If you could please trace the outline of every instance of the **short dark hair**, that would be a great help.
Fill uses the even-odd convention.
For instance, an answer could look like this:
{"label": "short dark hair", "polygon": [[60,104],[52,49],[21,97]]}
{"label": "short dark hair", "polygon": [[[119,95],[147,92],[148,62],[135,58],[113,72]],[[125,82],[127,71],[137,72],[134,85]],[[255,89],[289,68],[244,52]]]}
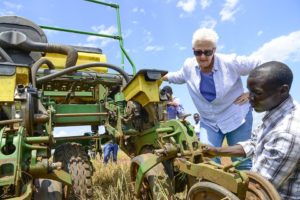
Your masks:
{"label": "short dark hair", "polygon": [[164,86],[162,90],[164,91],[168,94],[172,95],[173,93],[173,92],[171,87],[167,85],[168,86]]}
{"label": "short dark hair", "polygon": [[193,117],[197,117],[196,116],[200,117],[199,113],[194,113]]}
{"label": "short dark hair", "polygon": [[291,70],[286,64],[276,61],[271,61],[269,62],[263,63],[263,64],[255,68],[250,72],[249,77],[255,77],[259,76],[264,72],[270,72],[272,73],[268,73],[266,79],[268,83],[274,87],[277,87],[287,84],[290,89],[293,81],[293,74]]}

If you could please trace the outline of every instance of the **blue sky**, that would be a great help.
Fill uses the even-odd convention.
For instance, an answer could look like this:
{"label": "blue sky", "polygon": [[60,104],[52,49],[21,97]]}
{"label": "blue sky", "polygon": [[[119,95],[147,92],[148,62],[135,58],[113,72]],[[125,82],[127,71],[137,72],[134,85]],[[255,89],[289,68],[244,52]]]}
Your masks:
{"label": "blue sky", "polygon": [[[191,38],[194,31],[201,27],[214,28],[220,36],[217,51],[223,53],[234,53],[240,55],[261,57],[266,60],[279,60],[289,65],[295,75],[291,93],[296,100],[300,102],[300,94],[297,89],[300,85],[300,10],[300,0],[111,0],[120,5],[121,24],[125,47],[136,66],[137,70],[145,68],[153,68],[174,71],[180,69],[185,59],[192,56],[191,45]],[[117,28],[114,9],[81,0],[0,0],[0,15],[18,15],[29,19],[40,25],[48,25],[101,33],[116,34]],[[102,39],[79,35],[74,35],[52,31],[45,31],[50,42],[77,45],[100,47],[107,56],[109,63],[119,65],[121,61],[117,42],[111,39]],[[185,85],[172,85],[175,95],[180,98],[186,111],[190,113],[196,112]],[[127,72],[132,72],[128,62],[125,67]]]}

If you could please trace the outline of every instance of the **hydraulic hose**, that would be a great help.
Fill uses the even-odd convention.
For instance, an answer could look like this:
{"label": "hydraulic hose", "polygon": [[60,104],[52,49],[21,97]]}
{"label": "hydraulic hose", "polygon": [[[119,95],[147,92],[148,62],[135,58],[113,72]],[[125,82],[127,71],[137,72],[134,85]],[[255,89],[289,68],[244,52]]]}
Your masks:
{"label": "hydraulic hose", "polygon": [[9,55],[0,47],[0,56],[7,62],[13,63],[13,61]]}
{"label": "hydraulic hose", "polygon": [[27,51],[34,51],[52,53],[58,53],[62,54],[67,55],[66,63],[65,66],[66,68],[72,66],[76,65],[78,54],[76,50],[72,47],[71,46],[59,45],[45,43],[37,42],[32,41],[31,39],[27,37],[24,33],[16,31],[6,31],[1,33],[0,34],[0,46],[5,48],[13,48],[22,50]]}
{"label": "hydraulic hose", "polygon": [[111,64],[99,62],[94,62],[96,63],[81,64],[83,65],[74,66],[67,68],[54,74],[52,74],[42,77],[36,80],[38,84],[52,79],[63,75],[66,74],[73,72],[77,70],[83,69],[91,67],[106,67],[114,70],[120,73],[124,78],[127,84],[130,80],[130,79],[127,73],[122,69],[121,68]]}
{"label": "hydraulic hose", "polygon": [[46,64],[47,65],[49,69],[55,69],[54,65],[53,64],[49,59],[45,58],[40,58],[39,60],[34,63],[31,69],[32,83],[33,87],[36,87],[36,74],[39,68],[44,64]]}

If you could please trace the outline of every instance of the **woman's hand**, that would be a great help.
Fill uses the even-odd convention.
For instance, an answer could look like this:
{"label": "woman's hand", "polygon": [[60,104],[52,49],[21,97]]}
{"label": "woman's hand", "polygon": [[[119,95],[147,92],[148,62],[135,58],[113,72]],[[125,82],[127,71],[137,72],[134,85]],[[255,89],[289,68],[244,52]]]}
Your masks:
{"label": "woman's hand", "polygon": [[234,103],[240,105],[247,103],[249,100],[249,92],[246,92],[244,93],[235,100]]}

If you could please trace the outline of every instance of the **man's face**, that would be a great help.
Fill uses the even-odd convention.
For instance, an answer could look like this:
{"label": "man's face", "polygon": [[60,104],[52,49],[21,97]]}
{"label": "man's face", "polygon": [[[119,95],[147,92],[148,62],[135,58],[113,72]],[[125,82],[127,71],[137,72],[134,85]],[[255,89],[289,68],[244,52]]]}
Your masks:
{"label": "man's face", "polygon": [[273,109],[275,107],[282,102],[283,97],[281,92],[281,88],[276,88],[271,85],[267,83],[267,76],[261,75],[260,75],[256,77],[249,77],[247,81],[247,85],[249,92],[249,102],[256,112],[260,112],[269,111]]}
{"label": "man's face", "polygon": [[212,62],[213,56],[215,52],[215,47],[213,43],[208,41],[202,41],[196,43],[193,49],[195,57],[196,57],[197,62],[199,65],[201,69],[201,70],[206,71],[209,69]]}
{"label": "man's face", "polygon": [[194,119],[196,123],[198,123],[200,119],[200,116],[198,115],[194,115]]}

